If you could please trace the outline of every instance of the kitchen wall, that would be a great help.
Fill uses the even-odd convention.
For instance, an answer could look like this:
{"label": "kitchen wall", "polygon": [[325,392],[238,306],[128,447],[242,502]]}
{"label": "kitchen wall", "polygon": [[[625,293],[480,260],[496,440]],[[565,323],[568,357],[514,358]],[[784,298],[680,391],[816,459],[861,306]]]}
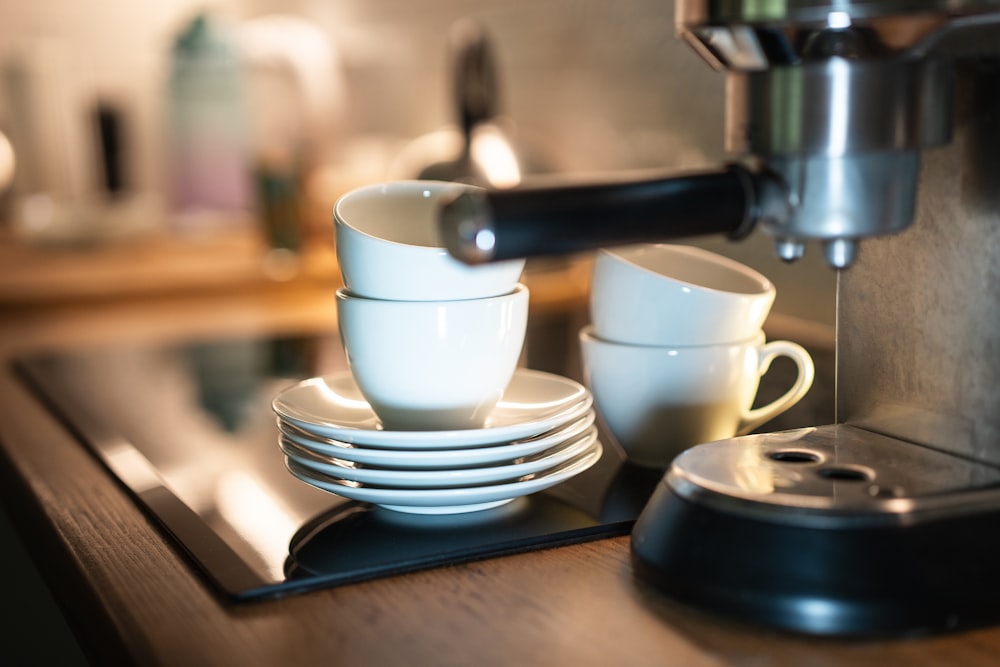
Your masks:
{"label": "kitchen wall", "polygon": [[[66,170],[62,182],[54,184],[77,197],[94,187],[93,144],[80,112],[98,99],[109,100],[125,112],[129,178],[136,190],[162,194],[167,180],[166,95],[173,39],[196,12],[203,10],[233,25],[277,13],[304,19],[326,39],[326,61],[312,79],[313,90],[280,99],[309,108],[294,113],[313,118],[303,139],[333,184],[329,193],[363,182],[401,176],[399,157],[414,147],[413,141],[454,121],[446,42],[449,26],[464,16],[481,20],[493,38],[501,76],[502,108],[514,124],[516,145],[533,171],[578,175],[666,168],[686,169],[714,165],[722,158],[723,80],[674,35],[672,2],[660,0],[627,0],[611,3],[594,0],[453,0],[229,0],[205,3],[194,0],[104,0],[70,4],[59,0],[7,0],[0,5],[0,56],[7,65],[26,55],[30,71],[50,84],[33,111],[44,129],[31,152]],[[779,284],[777,310],[832,324],[835,277],[812,252],[803,263],[787,267],[771,256],[768,239],[756,237],[739,245],[708,239],[704,244],[756,266]],[[16,103],[8,88],[0,88],[0,130],[9,127]],[[276,97],[264,96],[256,101],[275,108]]]}

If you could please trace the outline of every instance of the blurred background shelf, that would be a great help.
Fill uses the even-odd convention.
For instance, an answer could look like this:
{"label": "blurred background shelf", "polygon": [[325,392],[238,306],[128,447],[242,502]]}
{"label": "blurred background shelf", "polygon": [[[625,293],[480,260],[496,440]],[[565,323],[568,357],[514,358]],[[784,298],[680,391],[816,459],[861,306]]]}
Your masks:
{"label": "blurred background shelf", "polygon": [[[13,317],[20,311],[45,307],[82,306],[95,302],[209,295],[327,291],[331,297],[342,284],[334,243],[316,240],[304,246],[298,253],[274,252],[259,233],[249,229],[209,235],[193,239],[161,233],[130,240],[85,247],[56,247],[25,244],[0,231],[0,312]],[[584,308],[589,288],[591,256],[583,255],[578,257],[530,262],[523,279],[531,290],[532,304],[537,314],[570,312]]]}
{"label": "blurred background shelf", "polygon": [[277,266],[281,260],[269,255],[269,250],[261,235],[249,229],[207,236],[193,240],[162,234],[109,244],[68,248],[30,245],[18,242],[7,235],[0,236],[0,306],[64,303],[82,299],[107,299],[187,292],[217,291],[266,287],[275,283],[315,282],[333,284],[340,281],[334,245],[316,243],[289,257],[284,268]]}

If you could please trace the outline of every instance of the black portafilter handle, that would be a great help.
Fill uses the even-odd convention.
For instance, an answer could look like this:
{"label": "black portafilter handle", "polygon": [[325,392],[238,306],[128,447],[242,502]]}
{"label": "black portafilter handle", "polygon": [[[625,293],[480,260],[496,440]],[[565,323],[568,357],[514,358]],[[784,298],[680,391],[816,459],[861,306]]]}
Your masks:
{"label": "black portafilter handle", "polygon": [[662,241],[704,235],[723,234],[735,239],[745,237],[759,218],[756,176],[741,165],[731,165],[721,170],[640,181],[589,185],[574,184],[551,187],[521,187],[500,190],[470,189],[445,202],[440,211],[440,227],[445,246],[453,256],[469,264],[475,264],[544,255],[564,255],[616,245]]}

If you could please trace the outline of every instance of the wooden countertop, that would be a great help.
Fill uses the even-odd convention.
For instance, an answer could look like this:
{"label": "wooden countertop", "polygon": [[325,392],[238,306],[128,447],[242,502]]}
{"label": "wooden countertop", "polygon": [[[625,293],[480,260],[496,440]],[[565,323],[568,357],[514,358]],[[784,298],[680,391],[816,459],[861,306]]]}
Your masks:
{"label": "wooden countertop", "polygon": [[[234,605],[222,601],[98,462],[76,442],[4,365],[0,378],[0,496],[24,536],[26,544],[93,662],[180,665],[289,665],[323,663],[373,665],[733,665],[988,665],[1000,654],[1000,628],[940,637],[891,641],[838,641],[803,638],[727,623],[681,607],[635,583],[630,563],[628,538],[615,538],[453,566],[257,603]],[[88,299],[31,306],[7,304],[0,312],[0,352],[4,357],[34,349],[117,340],[170,340],[197,335],[325,330],[335,314],[331,288],[325,280],[305,280],[273,287],[190,293],[167,291],[116,299]],[[553,304],[577,298],[587,271],[578,269],[537,280],[539,298]]]}

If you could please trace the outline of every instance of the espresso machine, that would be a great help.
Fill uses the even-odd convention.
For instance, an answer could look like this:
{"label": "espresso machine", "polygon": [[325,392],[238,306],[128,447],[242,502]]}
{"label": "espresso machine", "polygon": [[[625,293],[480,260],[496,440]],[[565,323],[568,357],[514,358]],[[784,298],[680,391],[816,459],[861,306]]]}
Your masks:
{"label": "espresso machine", "polygon": [[951,631],[1000,622],[1000,116],[1000,2],[986,0],[844,1],[789,0],[782,2],[678,0],[677,26],[680,36],[727,79],[726,142],[734,161],[716,170],[641,181],[487,190],[463,194],[441,209],[441,227],[452,254],[471,263],[719,233],[738,239],[759,227],[772,238],[777,255],[789,261],[818,250],[838,272],[836,423],[776,433],[757,434],[697,445],[674,460],[633,528],[632,551],[636,577],[681,603],[739,620],[812,635],[889,636]]}

